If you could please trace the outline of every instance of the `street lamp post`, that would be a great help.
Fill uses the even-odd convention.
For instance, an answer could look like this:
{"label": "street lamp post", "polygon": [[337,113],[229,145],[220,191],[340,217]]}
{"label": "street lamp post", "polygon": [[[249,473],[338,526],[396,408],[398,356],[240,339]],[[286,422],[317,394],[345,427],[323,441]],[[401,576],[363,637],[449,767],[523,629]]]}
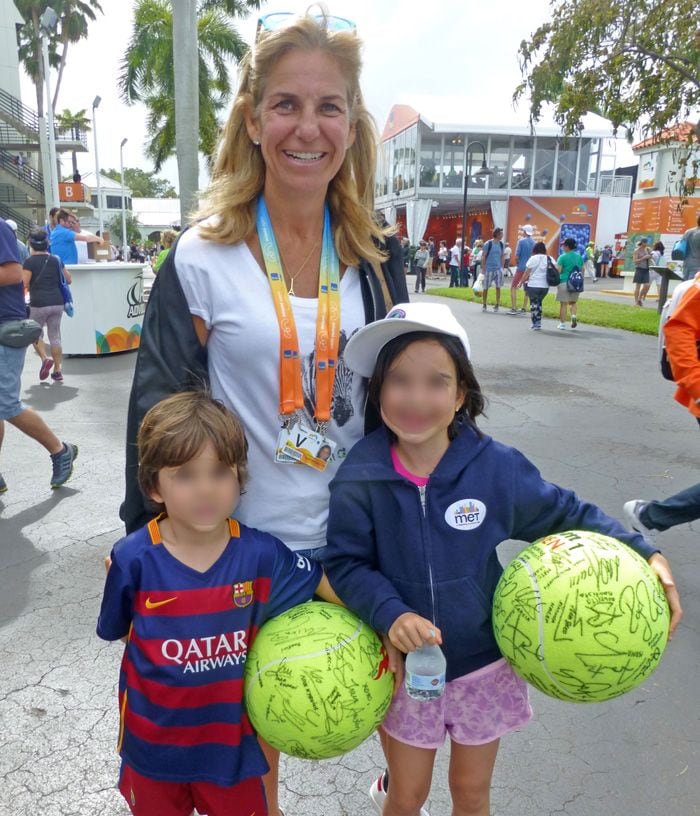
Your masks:
{"label": "street lamp post", "polygon": [[471,149],[476,146],[480,147],[483,154],[483,158],[481,167],[475,175],[479,177],[492,175],[493,171],[486,166],[486,149],[482,142],[477,141],[473,141],[468,143],[465,154],[465,170],[463,176],[464,189],[463,198],[461,240],[460,277],[460,281],[464,280],[464,257],[466,229],[467,209],[468,183],[470,176],[468,172],[470,166],[469,159]]}
{"label": "street lamp post", "polygon": [[126,137],[121,141],[120,148],[120,165],[121,187],[121,198],[122,220],[122,258],[125,263],[127,259],[126,251],[127,243],[126,215],[125,200],[124,169],[123,156],[123,149],[128,140]]}
{"label": "street lamp post", "polygon": [[[45,179],[45,192],[49,190],[54,207],[60,205],[57,162],[52,102],[50,80],[50,67],[48,49],[48,39],[51,31],[55,29],[59,19],[57,14],[51,7],[47,7],[40,18],[42,58],[46,97],[46,109],[48,136],[48,167],[43,168]],[[47,214],[50,207],[47,202],[45,206]]]}
{"label": "street lamp post", "polygon": [[96,110],[101,102],[101,98],[98,94],[93,101],[92,105],[93,117],[93,132],[94,140],[95,162],[96,183],[97,191],[97,209],[100,237],[102,237],[103,227],[101,200],[100,171],[99,167],[97,134],[96,119]]}

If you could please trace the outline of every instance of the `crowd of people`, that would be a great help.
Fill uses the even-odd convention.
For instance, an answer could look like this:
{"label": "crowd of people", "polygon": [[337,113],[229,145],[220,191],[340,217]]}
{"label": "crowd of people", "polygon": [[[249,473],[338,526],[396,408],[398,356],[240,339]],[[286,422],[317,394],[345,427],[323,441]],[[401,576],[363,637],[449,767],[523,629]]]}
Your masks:
{"label": "crowd of people", "polygon": [[[390,816],[426,816],[436,751],[449,735],[451,752],[449,786],[456,814],[488,816],[492,775],[501,737],[527,724],[532,714],[526,685],[502,658],[490,627],[490,599],[501,569],[495,548],[507,538],[529,541],[572,528],[612,534],[647,559],[661,582],[671,609],[671,636],[683,615],[670,567],[652,543],[565,488],[548,483],[521,453],[490,438],[478,426],[486,402],[472,364],[470,338],[447,306],[408,301],[405,249],[375,213],[373,197],[377,136],[360,88],[361,44],[350,21],[337,17],[276,13],[261,17],[255,44],[241,62],[237,95],[223,131],[211,182],[193,226],[164,247],[144,319],[127,418],[126,489],[121,514],[127,533],[111,551],[97,630],[102,639],[126,642],[119,683],[121,792],[134,816],[247,813],[283,816],[278,797],[279,753],[253,732],[243,704],[243,660],[211,661],[195,676],[154,643],[175,642],[178,655],[236,632],[242,655],[265,620],[315,595],[347,606],[381,634],[397,689],[379,735],[386,760],[368,794],[378,812]],[[0,219],[0,323],[26,319],[25,284],[38,301],[29,307],[49,326],[50,357],[43,351],[40,375],[62,371],[54,286],[82,240],[69,213],[58,211],[51,229],[34,232],[24,270],[12,230]],[[427,276],[450,273],[450,285],[481,284],[484,311],[489,288],[496,288],[496,312],[511,255],[500,228],[470,249],[425,241],[417,250],[416,291],[424,291]],[[71,473],[78,446],[62,442],[18,399],[25,349],[0,345],[0,442],[4,419],[45,445],[54,462],[51,486],[63,485]],[[444,698],[420,702],[408,699],[401,682],[404,654],[440,642],[448,659]],[[526,227],[516,247],[511,289],[528,286],[533,330],[539,328],[548,270],[546,247]],[[586,262],[570,238],[555,263],[562,314],[576,327],[576,301],[566,283]],[[490,508],[475,530],[446,529],[445,512],[466,494]],[[231,600],[231,587],[244,579],[252,588],[247,602]],[[310,439],[318,456],[302,452]]]}

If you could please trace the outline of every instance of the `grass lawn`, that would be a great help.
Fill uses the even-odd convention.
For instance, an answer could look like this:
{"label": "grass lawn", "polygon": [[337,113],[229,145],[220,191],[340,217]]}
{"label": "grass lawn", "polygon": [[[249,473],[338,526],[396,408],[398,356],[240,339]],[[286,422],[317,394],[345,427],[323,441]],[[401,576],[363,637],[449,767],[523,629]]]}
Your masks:
{"label": "grass lawn", "polygon": [[[578,300],[577,318],[580,323],[625,330],[638,333],[656,336],[658,332],[659,316],[655,308],[642,308],[584,298]],[[428,294],[461,300],[481,302],[481,295],[475,296],[470,288],[446,288],[431,288]],[[555,290],[551,289],[543,303],[543,317],[559,320],[559,305],[555,300]],[[501,290],[501,309],[510,310],[510,286]],[[488,294],[488,303],[495,306],[495,292],[492,288]],[[523,291],[518,289],[517,296],[518,309],[523,305]]]}

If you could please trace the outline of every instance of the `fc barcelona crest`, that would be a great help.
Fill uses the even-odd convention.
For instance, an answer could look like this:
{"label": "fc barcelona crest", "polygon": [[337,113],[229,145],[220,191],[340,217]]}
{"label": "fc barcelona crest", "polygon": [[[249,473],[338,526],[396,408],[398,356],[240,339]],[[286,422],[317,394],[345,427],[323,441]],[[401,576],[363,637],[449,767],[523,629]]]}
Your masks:
{"label": "fc barcelona crest", "polygon": [[245,581],[233,585],[233,602],[236,607],[243,608],[249,605],[253,599],[253,581]]}

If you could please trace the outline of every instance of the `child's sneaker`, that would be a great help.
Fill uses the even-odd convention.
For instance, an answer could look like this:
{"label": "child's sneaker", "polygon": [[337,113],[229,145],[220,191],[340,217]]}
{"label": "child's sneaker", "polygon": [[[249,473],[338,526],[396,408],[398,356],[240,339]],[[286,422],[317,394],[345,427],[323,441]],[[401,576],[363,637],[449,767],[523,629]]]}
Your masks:
{"label": "child's sneaker", "polygon": [[7,492],[8,488],[7,484],[2,475],[1,473],[0,476],[0,494]]}
{"label": "child's sneaker", "polygon": [[486,305],[482,305],[482,312],[486,312],[487,311],[487,307]]}
{"label": "child's sneaker", "polygon": [[493,311],[496,312],[500,311],[499,310],[499,306],[497,305],[493,307]]}
{"label": "child's sneaker", "polygon": [[648,527],[641,521],[640,514],[648,502],[641,500],[631,500],[624,504],[623,509],[628,526],[633,530],[641,534],[648,540],[653,541],[658,531]]}
{"label": "child's sneaker", "polygon": [[519,312],[514,308],[511,308],[508,312],[509,315],[515,315]]}
{"label": "child's sneaker", "polygon": [[565,323],[561,322],[557,325],[557,329],[561,330],[565,330],[567,329],[567,325]]}
{"label": "child's sneaker", "polygon": [[51,487],[55,489],[61,486],[70,479],[73,471],[73,464],[78,455],[78,447],[73,444],[63,442],[63,450],[56,454],[51,455],[53,470],[52,469]]}
{"label": "child's sneaker", "polygon": [[51,379],[56,382],[63,382],[64,379],[61,371],[54,371],[51,375]]}
{"label": "child's sneaker", "polygon": [[[383,813],[384,804],[387,795],[386,790],[386,781],[387,775],[385,771],[374,781],[369,790],[369,794],[370,798],[377,809],[378,813]],[[420,816],[429,816],[428,812],[422,807],[420,811]]]}
{"label": "child's sneaker", "polygon": [[575,315],[572,315],[571,320],[571,328],[573,329],[577,327],[577,319]]}

